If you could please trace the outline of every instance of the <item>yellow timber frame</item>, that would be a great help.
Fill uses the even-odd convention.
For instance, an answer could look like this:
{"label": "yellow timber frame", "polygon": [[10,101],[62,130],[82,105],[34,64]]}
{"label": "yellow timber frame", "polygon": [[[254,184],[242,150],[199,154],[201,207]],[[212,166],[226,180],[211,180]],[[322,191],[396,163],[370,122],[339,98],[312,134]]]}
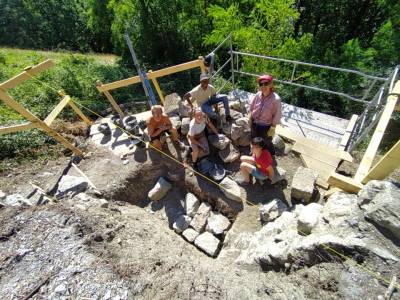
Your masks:
{"label": "yellow timber frame", "polygon": [[60,142],[66,147],[71,150],[76,154],[82,157],[85,154],[83,153],[50,127],[51,124],[66,105],[69,104],[84,121],[86,124],[91,125],[91,123],[73,102],[69,96],[64,94],[60,91],[58,92],[62,99],[59,103],[47,117],[44,121],[41,120],[22,106],[9,96],[5,92],[28,80],[32,77],[46,70],[54,65],[51,60],[47,60],[33,67],[27,69],[23,72],[16,76],[1,84],[0,85],[0,99],[10,106],[32,123],[29,123],[0,128],[0,134],[5,134],[36,128],[40,128]]}
{"label": "yellow timber frame", "polygon": [[[204,57],[200,57],[196,60],[189,62],[170,67],[155,71],[151,70],[145,74],[149,80],[151,79],[157,91],[158,95],[161,100],[162,104],[164,104],[164,97],[160,88],[157,81],[157,78],[161,77],[193,68],[200,67],[201,73],[205,73],[204,61]],[[97,85],[97,89],[101,92],[103,92],[114,108],[122,118],[125,116],[109,92],[110,90],[118,88],[123,87],[141,82],[139,76],[135,76],[122,80],[106,84],[104,84],[99,80],[96,81]]]}
{"label": "yellow timber frame", "polygon": [[[340,190],[353,193],[357,193],[363,186],[365,184],[372,180],[382,180],[388,176],[392,172],[400,166],[400,140],[377,162],[371,170],[372,163],[379,147],[388,124],[392,115],[394,110],[400,110],[399,102],[400,96],[400,81],[397,82],[392,92],[395,95],[390,95],[387,100],[386,105],[377,125],[369,144],[356,173],[354,179],[332,172],[327,182]],[[328,191],[326,195],[330,196],[330,191]],[[339,191],[336,189],[331,192]]]}

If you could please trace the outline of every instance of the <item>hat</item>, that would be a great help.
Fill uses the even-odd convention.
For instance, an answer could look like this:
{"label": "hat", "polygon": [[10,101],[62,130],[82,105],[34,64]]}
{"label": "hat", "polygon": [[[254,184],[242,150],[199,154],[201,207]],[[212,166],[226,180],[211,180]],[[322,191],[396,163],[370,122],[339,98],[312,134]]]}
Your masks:
{"label": "hat", "polygon": [[270,75],[263,75],[259,77],[258,77],[257,81],[258,83],[263,80],[267,80],[271,82],[272,84],[273,80],[273,77]]}
{"label": "hat", "polygon": [[203,74],[200,75],[200,82],[203,80],[207,79],[208,81],[210,79],[208,74],[203,73]]}

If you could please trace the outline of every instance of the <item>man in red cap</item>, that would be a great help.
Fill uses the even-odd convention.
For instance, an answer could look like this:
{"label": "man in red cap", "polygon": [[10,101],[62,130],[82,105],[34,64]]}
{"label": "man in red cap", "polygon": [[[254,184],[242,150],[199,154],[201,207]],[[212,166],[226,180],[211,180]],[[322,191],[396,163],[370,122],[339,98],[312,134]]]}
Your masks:
{"label": "man in red cap", "polygon": [[269,151],[271,155],[275,155],[275,149],[271,139],[275,133],[275,127],[279,124],[282,113],[280,96],[274,92],[274,88],[272,84],[274,78],[270,75],[263,75],[257,78],[259,90],[250,105],[250,117],[249,122],[251,126],[251,138],[262,137],[266,143],[265,149]]}

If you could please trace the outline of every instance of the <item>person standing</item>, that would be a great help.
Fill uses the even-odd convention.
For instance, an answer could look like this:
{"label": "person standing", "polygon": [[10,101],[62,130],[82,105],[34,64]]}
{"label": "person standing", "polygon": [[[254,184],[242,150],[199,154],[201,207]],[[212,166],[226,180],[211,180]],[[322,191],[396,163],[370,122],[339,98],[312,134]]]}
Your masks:
{"label": "person standing", "polygon": [[218,121],[218,117],[211,106],[222,102],[225,110],[226,121],[228,122],[233,119],[230,114],[229,102],[227,95],[221,94],[216,96],[216,91],[214,87],[208,82],[210,78],[208,74],[200,74],[200,84],[184,95],[184,97],[187,101],[193,110],[193,102],[196,102],[197,106],[201,108],[204,113],[210,118],[215,127],[217,127]]}
{"label": "person standing", "polygon": [[271,139],[275,133],[275,128],[280,122],[282,114],[281,98],[278,94],[274,92],[274,88],[272,84],[274,78],[270,75],[263,75],[257,78],[259,89],[250,105],[250,114],[249,123],[251,126],[251,138],[259,137],[263,138],[266,144],[264,149],[267,149],[271,155],[275,155],[275,149]]}
{"label": "person standing", "polygon": [[181,149],[185,148],[184,144],[178,139],[178,133],[176,128],[174,128],[168,116],[163,113],[162,105],[154,105],[151,109],[152,116],[148,117],[146,121],[146,125],[152,142],[157,149],[162,150],[162,146],[160,140],[160,136],[165,131],[169,131],[172,135],[174,141],[177,146]]}

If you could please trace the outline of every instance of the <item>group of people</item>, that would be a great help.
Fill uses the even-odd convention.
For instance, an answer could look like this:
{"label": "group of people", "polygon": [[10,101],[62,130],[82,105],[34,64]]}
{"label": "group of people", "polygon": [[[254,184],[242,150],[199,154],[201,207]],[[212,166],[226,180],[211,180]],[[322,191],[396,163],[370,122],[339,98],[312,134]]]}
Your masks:
{"label": "group of people", "polygon": [[[257,78],[258,87],[258,91],[250,105],[250,113],[249,122],[251,129],[250,155],[241,156],[241,163],[240,168],[243,175],[243,179],[236,179],[237,183],[244,186],[250,184],[250,176],[260,180],[268,179],[273,181],[274,173],[272,155],[275,155],[275,150],[272,142],[272,138],[275,133],[275,128],[279,124],[281,117],[281,100],[279,95],[274,91],[273,82],[273,77],[269,75],[264,75]],[[225,119],[228,123],[233,119],[230,114],[228,99],[226,95],[217,95],[214,87],[209,83],[210,77],[206,74],[201,74],[200,79],[200,84],[184,95],[185,98],[193,111],[193,118],[189,123],[188,142],[192,151],[191,154],[192,168],[197,170],[197,162],[199,155],[209,155],[209,147],[205,132],[207,124],[216,135],[219,135],[217,128],[218,121],[218,117],[212,106],[217,105],[222,102],[225,109]],[[177,130],[173,126],[167,115],[163,113],[162,106],[156,105],[151,109],[152,115],[146,121],[149,135],[154,146],[160,150],[162,149],[160,138],[161,134],[165,131],[171,132],[175,144],[182,149],[186,146],[179,140]]]}

